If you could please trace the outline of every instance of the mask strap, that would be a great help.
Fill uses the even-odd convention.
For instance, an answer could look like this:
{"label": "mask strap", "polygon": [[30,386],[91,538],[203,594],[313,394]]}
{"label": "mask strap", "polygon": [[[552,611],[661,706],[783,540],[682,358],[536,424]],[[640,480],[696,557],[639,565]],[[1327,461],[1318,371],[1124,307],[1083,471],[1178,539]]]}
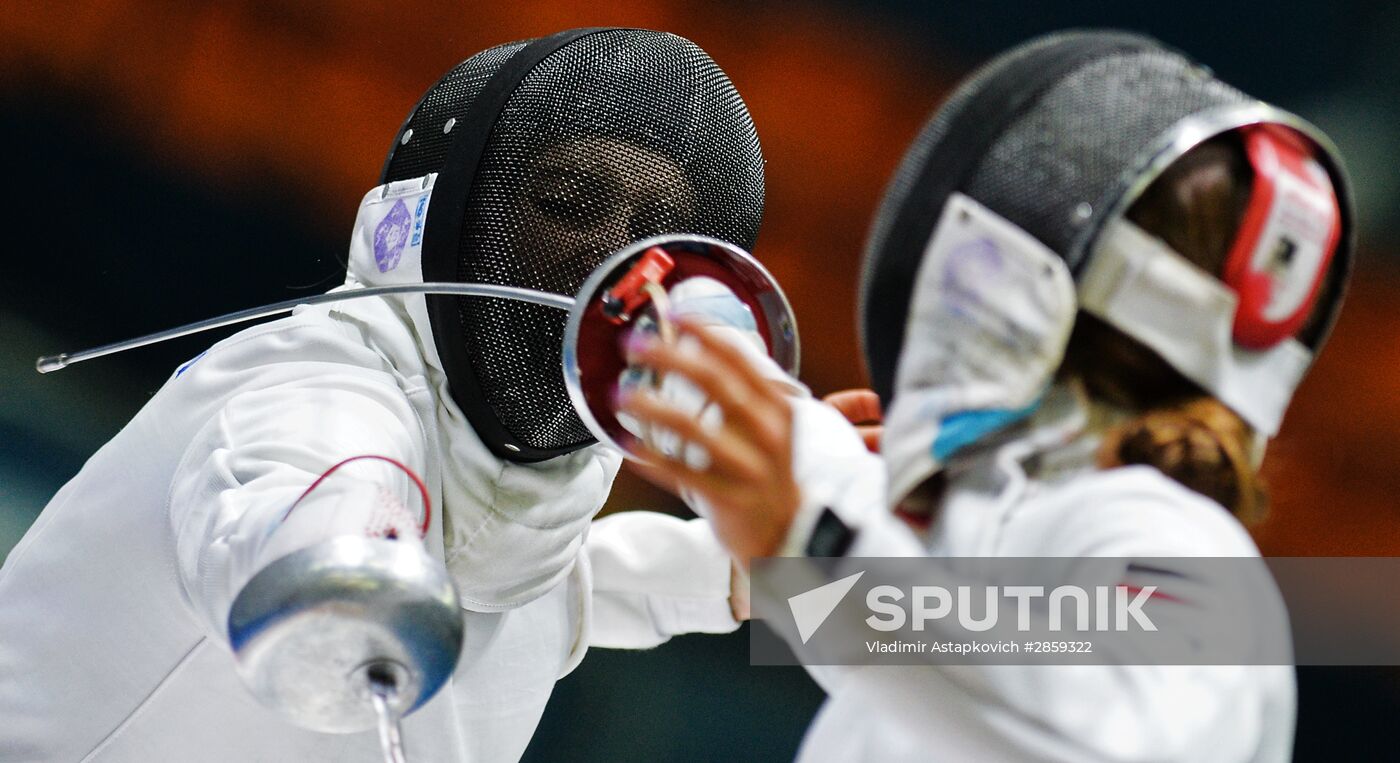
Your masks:
{"label": "mask strap", "polygon": [[1276,434],[1290,399],[1312,360],[1312,352],[1294,338],[1287,338],[1264,350],[1252,350],[1235,343],[1233,329],[1239,298],[1232,289],[1129,221],[1119,218],[1108,225],[1098,240],[1095,251],[1080,278],[1078,289],[1080,306],[1156,352],[1178,371],[1229,406],[1257,431],[1270,437]]}
{"label": "mask strap", "polygon": [[[426,281],[447,282],[458,279],[462,228],[477,169],[499,117],[518,86],[542,61],[581,38],[609,28],[584,28],[565,31],[529,42],[500,66],[459,118],[442,164],[427,214],[423,239],[423,276]],[[510,432],[487,403],[461,334],[461,321],[458,301],[437,296],[425,300],[437,354],[450,381],[447,390],[481,439],[496,457],[515,462],[541,461],[573,451],[574,447],[536,449]]]}

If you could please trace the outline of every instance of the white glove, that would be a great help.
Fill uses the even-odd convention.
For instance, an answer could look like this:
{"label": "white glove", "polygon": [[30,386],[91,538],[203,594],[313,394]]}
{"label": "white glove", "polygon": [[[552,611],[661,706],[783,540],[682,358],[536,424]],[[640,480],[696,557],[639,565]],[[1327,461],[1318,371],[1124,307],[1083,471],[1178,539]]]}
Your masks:
{"label": "white glove", "polygon": [[[672,317],[685,317],[709,327],[712,333],[741,350],[768,378],[789,388],[794,396],[810,396],[806,387],[783,371],[769,356],[752,311],[728,287],[713,278],[698,276],[679,282],[668,292]],[[689,412],[707,428],[716,428],[722,424],[721,411],[710,403],[705,394],[686,379],[677,375],[665,376],[658,385],[652,369],[633,366],[624,370],[619,378],[619,392],[649,387],[663,402]],[[618,414],[619,424],[659,453],[677,459],[681,454],[682,443],[675,433],[665,429],[645,427],[630,416]],[[705,469],[709,462],[708,453],[700,445],[686,444],[683,461],[692,469]],[[656,336],[659,332],[653,309],[649,308],[636,322],[633,330]],[[683,490],[680,496],[699,516],[708,516],[708,510],[704,501],[690,491]],[[677,347],[683,352],[697,343],[691,337],[681,337]]]}

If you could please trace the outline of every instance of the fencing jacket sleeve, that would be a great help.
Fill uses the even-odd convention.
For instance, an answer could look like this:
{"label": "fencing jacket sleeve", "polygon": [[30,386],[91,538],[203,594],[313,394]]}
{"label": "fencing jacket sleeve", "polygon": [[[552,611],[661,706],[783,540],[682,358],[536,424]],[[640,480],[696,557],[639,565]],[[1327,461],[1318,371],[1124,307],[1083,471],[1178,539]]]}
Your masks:
{"label": "fencing jacket sleeve", "polygon": [[[388,522],[403,542],[419,542],[416,525],[423,507],[419,493],[403,471],[383,461],[365,460],[348,463],[301,499],[316,478],[344,459],[370,454],[392,458],[420,472],[424,461],[422,432],[412,430],[416,415],[393,381],[374,369],[328,363],[325,375],[308,374],[305,354],[284,371],[275,363],[276,337],[223,348],[202,359],[189,382],[224,385],[227,373],[261,377],[248,390],[231,396],[208,419],[186,449],[174,475],[167,507],[182,585],[192,606],[219,640],[225,640],[228,609],[244,583],[261,568],[287,553],[339,535],[383,532]],[[261,354],[261,363],[238,357],[245,352]],[[296,346],[303,350],[316,344],[299,341]],[[405,522],[403,506],[413,518]]]}
{"label": "fencing jacket sleeve", "polygon": [[730,606],[732,562],[704,519],[684,520],[656,512],[630,511],[613,514],[594,522],[585,546],[592,577],[592,621],[589,645],[616,648],[651,648],[668,640],[671,636],[694,632],[727,633],[739,628]]}

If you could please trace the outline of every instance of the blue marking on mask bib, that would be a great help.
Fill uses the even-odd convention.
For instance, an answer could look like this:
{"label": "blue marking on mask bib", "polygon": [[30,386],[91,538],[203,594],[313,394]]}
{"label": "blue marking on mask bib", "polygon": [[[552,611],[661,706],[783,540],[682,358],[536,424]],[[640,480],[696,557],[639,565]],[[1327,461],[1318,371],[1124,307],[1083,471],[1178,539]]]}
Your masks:
{"label": "blue marking on mask bib", "polygon": [[939,463],[947,463],[948,458],[960,450],[992,433],[1029,416],[1039,407],[1043,399],[1043,395],[1025,407],[1018,409],[987,409],[963,411],[950,415],[942,420],[932,448],[934,459]]}

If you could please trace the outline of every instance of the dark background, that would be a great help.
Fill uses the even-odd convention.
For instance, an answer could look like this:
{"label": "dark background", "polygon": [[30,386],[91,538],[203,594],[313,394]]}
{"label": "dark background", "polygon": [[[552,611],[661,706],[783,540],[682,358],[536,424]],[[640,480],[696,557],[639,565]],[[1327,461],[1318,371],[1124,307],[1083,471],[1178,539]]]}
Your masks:
{"label": "dark background", "polygon": [[[90,346],[234,309],[325,290],[340,281],[339,264],[359,197],[373,185],[394,131],[424,89],[453,64],[485,46],[576,26],[617,24],[668,30],[696,40],[728,71],[752,110],[768,161],[768,212],[756,252],[785,286],[804,326],[804,379],[819,393],[863,384],[853,318],[860,246],[884,182],[919,125],[959,75],[984,58],[1033,34],[1073,26],[1116,26],[1149,32],[1203,60],[1228,81],[1316,121],[1339,142],[1352,170],[1361,211],[1361,261],[1350,300],[1329,349],[1305,384],[1266,465],[1274,496],[1271,518],[1254,532],[1263,550],[1272,555],[1400,555],[1400,298],[1400,5],[1354,1],[1253,3],[1188,0],[1167,4],[1044,0],[1013,3],[827,0],[823,2],[630,0],[592,9],[564,0],[482,3],[324,0],[110,0],[86,3],[21,0],[0,14],[0,125],[6,219],[0,273],[0,556],[8,552],[53,492],[144,403],[175,366],[218,337],[191,338],[39,377],[31,366],[36,355]],[[580,669],[560,682],[528,760],[789,759],[822,695],[799,670],[748,667],[746,630],[730,637],[685,637],[648,653],[593,651]],[[1395,755],[1400,682],[1392,669],[1301,669],[1298,759],[1388,759]],[[622,478],[608,510],[679,507],[631,478]]]}

